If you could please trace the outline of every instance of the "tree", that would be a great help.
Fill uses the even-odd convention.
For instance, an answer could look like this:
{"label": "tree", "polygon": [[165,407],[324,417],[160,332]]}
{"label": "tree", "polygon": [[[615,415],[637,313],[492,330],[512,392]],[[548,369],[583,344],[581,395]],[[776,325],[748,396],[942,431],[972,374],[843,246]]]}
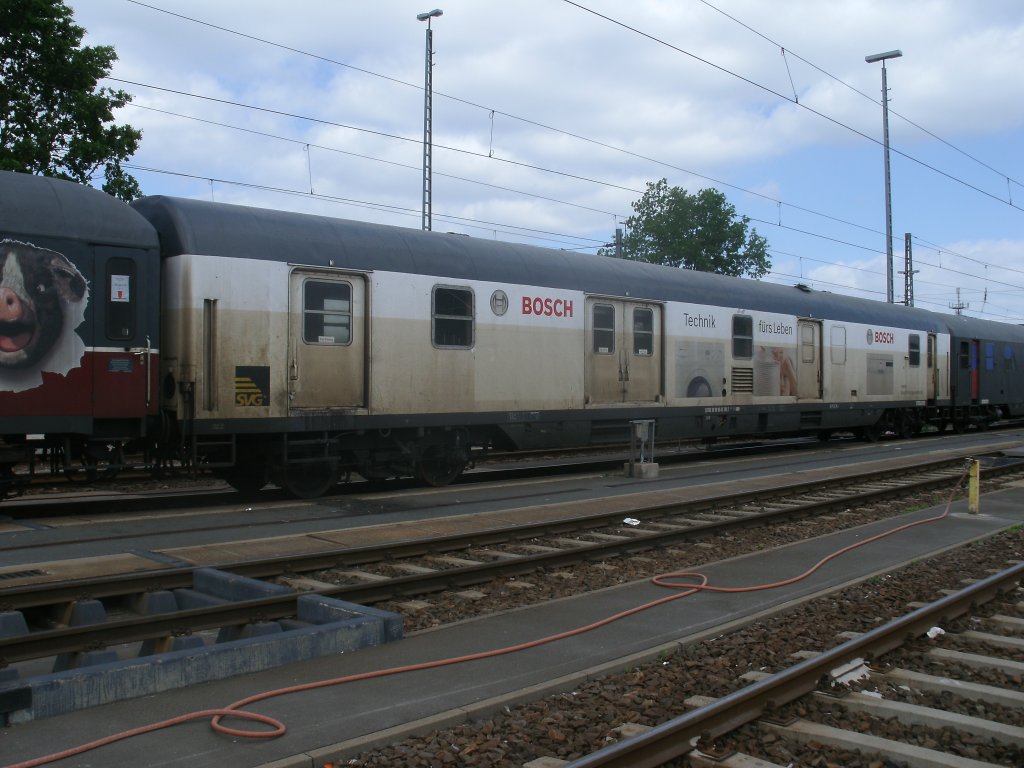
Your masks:
{"label": "tree", "polygon": [[140,144],[141,132],[128,125],[113,125],[113,110],[125,106],[132,98],[126,91],[97,87],[97,81],[108,75],[117,55],[111,46],[80,46],[86,30],[74,24],[73,13],[61,0],[0,0],[0,169],[58,177],[87,184],[102,171],[105,191],[127,201],[142,194],[137,181],[120,164],[130,158]]}
{"label": "tree", "polygon": [[[642,198],[633,204],[635,215],[626,220],[628,231],[622,241],[622,251],[625,258],[689,269],[735,276],[763,277],[771,269],[767,241],[753,229],[748,232],[749,217],[737,217],[735,209],[721,192],[713,189],[704,189],[693,195],[678,187],[669,188],[665,178],[657,182],[649,182]],[[602,249],[602,255],[611,255]]]}

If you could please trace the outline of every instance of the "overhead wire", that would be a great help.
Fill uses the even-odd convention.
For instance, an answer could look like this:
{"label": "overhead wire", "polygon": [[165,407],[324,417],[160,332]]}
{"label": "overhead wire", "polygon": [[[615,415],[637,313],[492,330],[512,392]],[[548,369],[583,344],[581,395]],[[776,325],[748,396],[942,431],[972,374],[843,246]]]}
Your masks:
{"label": "overhead wire", "polygon": [[[422,85],[360,67],[326,56],[176,12],[139,0],[125,0],[129,3],[229,34],[354,71],[417,90],[422,90]],[[618,146],[578,134],[435,89],[433,95],[511,119],[548,130],[702,178],[717,184],[755,195],[762,195],[757,192],[732,185],[722,180],[688,169],[681,168]],[[784,54],[790,55],[869,100],[879,103],[876,99],[864,93],[755,29],[718,8],[706,0],[699,0],[705,5],[780,48]],[[895,115],[932,137],[1012,183],[1023,186],[1021,182],[968,153],[894,110],[889,111]],[[678,51],[760,88],[764,86],[677,47]],[[798,104],[798,97],[791,99],[768,88],[771,93]],[[571,0],[564,0],[580,9],[594,13],[589,9]],[[652,36],[653,40],[663,44],[668,44]]]}
{"label": "overhead wire", "polygon": [[[108,77],[112,81],[251,110],[368,133],[373,135],[419,144],[421,140],[315,117],[265,107],[261,107],[219,97],[213,97],[140,82]],[[434,143],[434,149],[448,150],[480,158],[493,159],[532,170],[642,195],[643,190],[627,187],[606,181],[504,158],[492,158],[481,152]],[[865,250],[872,250],[871,248],[828,236],[767,220],[747,216],[748,220],[814,237]],[[841,223],[866,230],[881,235],[879,231],[806,209],[800,209]],[[245,131],[309,146],[309,142],[274,136],[265,132],[239,128]],[[194,118],[204,122],[235,128],[229,125],[199,118]],[[349,154],[354,154],[322,145],[323,149]],[[589,209],[609,215],[622,215],[596,209]],[[165,110],[155,110],[175,114]],[[200,179],[206,176],[197,175]]]}
{"label": "overhead wire", "polygon": [[[375,210],[382,210],[399,215],[420,217],[421,211],[388,204],[269,185],[215,177],[209,175],[181,172],[124,162],[121,166],[127,169],[191,179],[300,197],[316,199]],[[592,241],[592,245],[583,246],[578,243],[563,243],[563,245],[574,247],[598,247],[604,243],[598,239],[553,232],[503,223],[493,222],[441,213],[434,216],[439,219],[459,223],[471,228],[484,229],[489,232],[495,231],[495,227],[508,227],[519,231],[515,232],[502,231],[503,234],[522,236],[526,233],[535,239],[552,242],[552,237]]]}
{"label": "overhead wire", "polygon": [[[724,188],[731,189],[806,213],[849,226],[880,234],[878,230],[828,214],[781,200],[761,192],[742,187],[717,178],[621,147],[541,122],[490,107],[433,89],[432,96],[447,99],[486,111],[491,115],[499,115],[616,152],[699,178]],[[423,86],[341,62],[337,60],[255,36],[178,13],[169,11],[140,0],[127,0],[127,2],[204,26],[342,67],[421,91]],[[490,151],[486,157],[492,159],[502,159]],[[420,142],[419,138],[406,140]]]}
{"label": "overhead wire", "polygon": [[[708,0],[697,0],[699,2],[773,45],[779,46],[782,50],[818,72],[881,107],[881,101],[851,85],[845,81],[789,49],[784,48],[781,44],[750,25],[722,10]],[[943,138],[897,111],[889,107],[889,114],[899,117],[903,121],[999,176],[1000,178],[1024,187],[1024,183],[1013,178],[1003,171],[996,168]]]}
{"label": "overhead wire", "polygon": [[[116,81],[203,100],[207,100],[256,111],[266,112],[291,118],[326,124],[358,131],[365,131],[374,135],[400,139],[418,143],[418,141],[383,132],[289,112],[251,105],[217,97],[209,97],[184,91],[132,81],[126,81],[115,78],[107,78]],[[150,107],[141,107],[166,114],[229,128],[288,142],[312,146],[328,151],[363,157],[367,156],[322,145],[316,145],[266,132],[237,126]],[[224,179],[213,179],[201,174],[190,174],[148,167],[128,165],[124,166],[130,168],[136,167],[146,171],[206,180],[237,186],[262,189],[268,191],[287,194],[308,194],[303,192],[278,187]],[[748,221],[779,228],[853,248],[875,253],[880,253],[875,249],[838,238],[783,224],[779,222],[752,217],[745,217]],[[474,219],[449,215],[444,215],[440,217],[445,220],[461,222],[474,228],[492,230],[494,226],[510,227],[521,232],[541,232],[545,235],[552,235],[562,238],[577,237],[561,233],[555,233],[493,222],[486,222]],[[310,192],[312,196],[356,206],[388,210],[401,213],[408,216],[417,215],[414,211],[385,204],[321,194],[317,195]],[[593,238],[577,238],[591,241],[595,245],[587,246],[574,245],[575,248],[600,247],[604,242]],[[605,186],[615,186],[601,181],[569,174],[574,178]],[[537,166],[529,166],[534,169],[559,175],[567,175],[562,172]],[[471,150],[461,150],[440,145],[438,146],[482,157],[482,153],[475,152]],[[1017,289],[1024,290],[1024,286],[1018,286],[1000,281],[991,281]],[[412,166],[401,164],[394,161],[381,161],[394,165],[415,170]],[[946,267],[944,270],[973,277],[970,273],[959,272]],[[962,257],[975,263],[984,264],[980,260]],[[936,265],[920,261],[918,262],[927,266],[941,268]],[[609,215],[617,215],[610,212],[589,209]],[[549,237],[537,237],[543,240],[550,241]],[[551,202],[562,202],[549,197]],[[857,286],[845,286],[855,290]],[[949,249],[943,249],[948,253],[953,254]],[[1024,273],[1024,270],[1010,270]],[[485,184],[484,182],[472,182]]]}
{"label": "overhead wire", "polygon": [[[566,3],[656,43],[675,51],[751,85],[760,90],[777,97],[830,123],[881,146],[881,141],[860,130],[769,87],[685,50],[654,35],[641,30],[612,17],[594,10],[572,0],[561,0]],[[1019,206],[979,187],[955,176],[907,153],[890,146],[889,151],[938,174],[1019,211],[1024,212],[1024,207]]]}
{"label": "overhead wire", "polygon": [[[127,84],[231,106],[244,108],[293,119],[299,119],[327,126],[342,128],[400,141],[421,144],[422,140],[339,122],[266,107],[259,107],[228,99],[197,94],[170,88],[118,78],[106,77],[108,81]],[[559,171],[516,160],[489,155],[478,151],[435,143],[431,147],[474,157],[493,160],[503,163],[532,170],[596,184],[640,195],[642,190],[563,171]]]}
{"label": "overhead wire", "polygon": [[[149,106],[132,103],[126,106],[138,109],[155,112],[171,116],[259,136],[314,148],[333,153],[345,155],[410,170],[421,171],[420,167],[325,145],[254,129]],[[604,210],[519,189],[437,171],[433,171],[433,175],[541,200],[615,217],[623,214]],[[246,109],[260,110],[260,108],[245,104]]]}
{"label": "overhead wire", "polygon": [[[876,234],[880,234],[877,230],[816,211],[787,203],[762,193],[736,186],[720,180],[646,156],[577,134],[524,118],[463,99],[439,92],[437,96],[448,98],[482,109],[487,109],[491,115],[498,114],[587,142],[668,167],[702,178],[725,187],[733,189],[777,203],[780,207],[784,205],[793,209],[802,211],[850,226],[860,228]],[[159,12],[168,14],[190,22],[203,25],[227,33],[302,55],[307,56],[336,65],[352,69],[371,76],[378,77],[405,86],[420,89],[421,86],[364,69],[306,51],[235,30],[164,9],[138,0],[128,0],[128,2]],[[571,0],[564,0],[568,4],[595,15],[668,47],[757,87],[787,101],[798,104],[795,91],[792,99],[782,94],[734,72],[704,59],[658,38],[584,6]],[[248,108],[259,109],[281,115],[298,119],[305,119],[353,130],[365,131],[372,134],[392,139],[420,143],[419,139],[412,139],[387,133],[315,118],[288,113],[284,111],[253,107],[228,100],[202,96],[166,88],[110,78],[116,81],[195,97]],[[497,160],[530,169],[547,173],[553,173],[571,178],[624,190],[636,194],[641,191],[619,185],[590,178],[533,165],[495,156],[493,149],[486,155],[461,148],[438,145],[438,148]],[[873,138],[839,122],[811,108],[809,111],[877,143]],[[768,41],[777,44],[768,37],[728,15],[723,14]],[[938,169],[932,168],[937,172],[962,183],[966,183]],[[802,57],[790,52],[795,57],[811,66],[815,66]],[[790,228],[799,233],[814,236],[814,233]],[[781,220],[779,223],[763,221],[763,223],[775,226],[781,226]],[[895,152],[917,162],[921,162],[896,150]],[[704,2],[708,7],[719,12],[722,12],[709,3]],[[838,79],[818,67],[814,67],[828,76]],[[840,243],[852,245],[841,240],[825,237]],[[529,194],[516,190],[512,190],[517,194]],[[784,55],[788,51],[780,45]],[[486,183],[463,179],[472,183]],[[506,189],[495,185],[487,185],[500,189]],[[545,198],[555,202],[566,202],[554,200],[550,198]],[[979,191],[985,191],[967,184]],[[608,212],[602,212],[608,215],[615,215]],[[985,263],[978,260],[972,260],[978,263]],[[806,105],[798,105],[808,109]],[[998,201],[1003,202],[1000,198],[996,197]],[[928,164],[921,163],[929,168]]]}
{"label": "overhead wire", "polygon": [[[194,179],[227,185],[261,190],[275,193],[314,199],[377,210],[385,210],[390,213],[410,217],[420,217],[420,211],[387,204],[287,188],[169,170],[128,163],[123,166],[128,169]],[[442,213],[435,215],[439,220],[453,222],[465,227],[550,242],[556,242],[573,250],[597,248],[608,246],[602,240],[555,232]],[[865,293],[878,294],[882,292],[851,285],[814,279],[813,283]],[[783,254],[841,269],[874,273],[870,270],[808,257]],[[847,246],[871,250],[866,247],[809,232],[803,232],[813,237],[821,237]],[[778,275],[801,281],[808,280],[804,275],[790,275],[773,271],[768,275]],[[551,238],[589,240],[591,245],[555,240]],[[1007,286],[1014,290],[1024,290],[1024,287],[998,281],[990,281],[997,284]],[[968,276],[972,275],[945,268],[948,271]],[[781,226],[767,220],[769,226]],[[515,231],[502,230],[498,227],[507,227]],[[927,284],[944,285],[928,281],[923,281]],[[924,262],[925,266],[940,267]],[[1007,308],[999,308],[1011,313]],[[984,314],[992,313],[977,311]]]}

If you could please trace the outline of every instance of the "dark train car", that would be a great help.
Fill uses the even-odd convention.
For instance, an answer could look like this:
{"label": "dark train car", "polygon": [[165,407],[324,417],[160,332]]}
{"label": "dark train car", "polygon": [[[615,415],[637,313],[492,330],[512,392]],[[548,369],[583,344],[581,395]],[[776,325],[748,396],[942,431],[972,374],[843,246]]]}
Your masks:
{"label": "dark train car", "polygon": [[972,424],[981,426],[995,419],[1024,416],[1024,327],[1008,325],[952,315],[949,319],[952,358],[951,375],[953,409],[951,420],[955,427],[962,428]]}
{"label": "dark train car", "polygon": [[154,391],[159,363],[159,253],[156,233],[145,219],[121,202],[100,191],[72,182],[0,171],[0,432],[3,442],[0,462],[9,478],[10,465],[25,458],[29,437],[59,453],[69,466],[107,461],[126,444],[144,437],[158,411]]}

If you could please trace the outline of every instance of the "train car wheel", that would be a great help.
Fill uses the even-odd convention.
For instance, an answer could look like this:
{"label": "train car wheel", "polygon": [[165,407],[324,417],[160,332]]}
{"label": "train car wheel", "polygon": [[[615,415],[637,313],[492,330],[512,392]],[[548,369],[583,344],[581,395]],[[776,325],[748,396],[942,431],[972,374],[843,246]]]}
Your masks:
{"label": "train car wheel", "polygon": [[16,491],[19,496],[22,489],[19,481],[14,472],[15,464],[4,463],[0,465],[0,500],[6,498]]}
{"label": "train car wheel", "polygon": [[425,447],[416,466],[417,477],[426,484],[436,487],[448,485],[461,475],[465,467],[467,458],[463,450],[453,447],[440,444]]}
{"label": "train car wheel", "polygon": [[[125,461],[122,442],[116,441],[108,442],[94,441],[71,448],[66,446],[62,457],[64,475],[71,481],[77,481],[80,477],[89,483],[113,479],[125,465]],[[75,457],[69,456],[66,451],[70,449]]]}
{"label": "train car wheel", "polygon": [[862,428],[861,433],[862,439],[868,442],[878,442],[884,433],[884,427],[879,423],[868,426]]}
{"label": "train car wheel", "polygon": [[233,468],[220,474],[221,479],[238,492],[246,496],[254,496],[267,484],[268,480],[265,470],[257,469]]}
{"label": "train car wheel", "polygon": [[286,467],[284,472],[283,485],[290,493],[299,498],[310,499],[322,496],[339,481],[339,472],[336,461],[312,461],[307,462],[291,464]]}

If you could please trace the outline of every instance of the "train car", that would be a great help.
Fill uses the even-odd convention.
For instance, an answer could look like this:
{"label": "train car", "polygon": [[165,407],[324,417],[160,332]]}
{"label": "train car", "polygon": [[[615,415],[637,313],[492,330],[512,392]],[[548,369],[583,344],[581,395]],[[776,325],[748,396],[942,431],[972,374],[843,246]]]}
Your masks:
{"label": "train car", "polygon": [[[813,290],[441,233],[169,197],[142,198],[129,207],[95,190],[61,181],[0,173],[0,237],[4,242],[0,313],[0,471],[4,476],[40,442],[63,457],[92,461],[135,444],[212,471],[242,491],[274,482],[303,497],[317,497],[350,472],[372,479],[412,475],[437,486],[456,479],[480,449],[528,449],[628,441],[634,420],[654,420],[659,439],[710,440],[727,436],[855,433],[872,440],[889,431],[910,436],[926,426],[967,428],[1024,412],[1024,384],[1016,369],[1024,348],[1024,329]],[[36,332],[31,320],[44,306],[57,308],[60,332]],[[66,339],[65,351],[39,354],[33,346],[53,334]]]}
{"label": "train car", "polygon": [[473,447],[532,448],[626,440],[635,419],[655,419],[659,437],[683,439],[856,430],[871,438],[891,429],[909,434],[950,412],[950,331],[942,315],[815,291],[638,263],[415,230],[158,196],[133,204],[159,230],[164,260],[164,347],[161,402],[191,443],[197,462],[215,469],[237,488],[255,488],[272,479],[300,495],[317,495],[336,480],[339,471],[355,471],[369,478],[409,474],[439,485],[459,475]]}
{"label": "train car", "polygon": [[71,182],[0,171],[0,499],[13,481],[11,466],[31,458],[39,443],[52,453],[58,466],[82,469],[116,461],[126,447],[145,439],[152,419],[159,414],[155,387],[159,364],[159,252],[156,231],[139,213],[106,194]]}
{"label": "train car", "polygon": [[958,431],[970,426],[983,426],[997,419],[1024,416],[1024,377],[1020,368],[1024,360],[1023,329],[1019,326],[1009,326],[958,316],[948,318],[951,334],[951,370],[952,408],[949,414],[949,421]]}

